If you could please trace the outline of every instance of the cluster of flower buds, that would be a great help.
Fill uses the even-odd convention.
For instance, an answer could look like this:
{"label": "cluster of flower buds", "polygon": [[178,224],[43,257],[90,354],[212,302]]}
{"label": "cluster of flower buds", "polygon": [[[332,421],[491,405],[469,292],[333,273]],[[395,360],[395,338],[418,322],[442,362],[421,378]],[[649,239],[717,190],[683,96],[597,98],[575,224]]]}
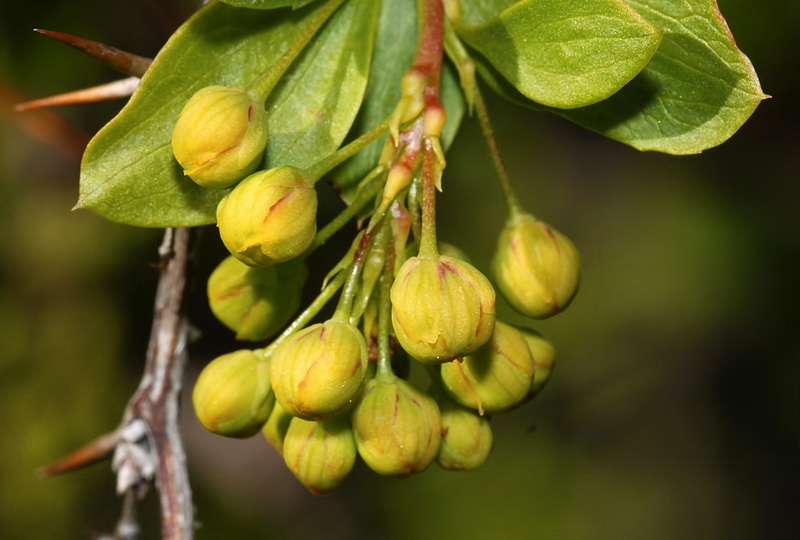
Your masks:
{"label": "cluster of flower buds", "polygon": [[185,105],[176,122],[172,136],[173,154],[189,178],[204,188],[217,189],[231,188],[218,204],[216,215],[220,236],[231,254],[245,264],[254,267],[270,265],[295,258],[308,248],[316,233],[317,194],[307,173],[295,167],[284,166],[260,170],[268,139],[268,120],[263,101],[252,92],[220,86],[208,86],[196,92]]}
{"label": "cluster of flower buds", "polygon": [[[496,289],[515,310],[530,318],[545,318],[564,310],[576,292],[579,272],[578,252],[568,238],[515,207],[499,238],[492,264],[494,284],[457,249],[436,242],[433,202],[444,164],[438,137],[445,119],[441,105],[421,98],[427,80],[414,72],[388,128],[392,133],[378,167],[363,182],[361,212],[372,201],[374,210],[348,252],[329,274],[318,299],[297,315],[307,273],[303,260],[315,245],[317,199],[312,174],[288,165],[257,171],[267,139],[263,106],[248,92],[218,87],[204,88],[190,100],[177,123],[172,141],[176,157],[193,181],[210,188],[232,188],[220,201],[216,215],[221,239],[231,254],[213,271],[207,287],[212,312],[242,340],[274,340],[262,349],[236,351],[213,360],[201,373],[193,392],[194,409],[202,425],[216,434],[241,438],[261,431],[299,480],[314,494],[328,494],[340,485],[359,458],[380,475],[402,477],[423,471],[434,462],[449,470],[472,470],[486,462],[494,445],[490,417],[515,409],[537,395],[548,381],[555,358],[553,346],[537,332],[496,320]],[[317,323],[319,310],[339,292],[335,314]],[[420,385],[413,374],[420,370],[430,376],[428,386]]]}

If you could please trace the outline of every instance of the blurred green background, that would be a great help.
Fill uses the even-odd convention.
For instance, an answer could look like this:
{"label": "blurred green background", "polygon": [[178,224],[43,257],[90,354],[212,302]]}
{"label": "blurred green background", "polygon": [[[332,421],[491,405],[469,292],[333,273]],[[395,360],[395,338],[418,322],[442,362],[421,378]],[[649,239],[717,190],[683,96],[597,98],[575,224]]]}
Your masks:
{"label": "blurred green background", "polygon": [[[495,450],[488,464],[475,473],[446,473],[436,467],[406,480],[384,479],[359,466],[340,491],[323,499],[307,494],[264,440],[229,441],[204,433],[187,408],[184,425],[201,538],[574,539],[791,539],[800,537],[800,286],[800,153],[798,64],[800,3],[721,0],[720,5],[742,49],[755,64],[765,92],[773,96],[728,143],[697,156],[677,157],[638,152],[550,116],[521,110],[497,100],[490,102],[507,162],[527,207],[571,237],[582,251],[584,279],[577,299],[566,313],[535,326],[555,343],[559,356],[553,381],[540,398],[509,415],[494,418]],[[169,34],[192,10],[193,2],[141,0],[110,4],[99,0],[44,0],[0,4],[0,417],[0,537],[21,539],[82,538],[113,527],[120,507],[108,463],[57,478],[41,480],[34,471],[115,426],[142,370],[156,278],[152,265],[161,233],[108,223],[87,212],[69,212],[76,199],[80,153],[87,139],[120,109],[121,102],[76,106],[47,113],[13,113],[14,102],[110,81],[117,75],[74,51],[31,32],[36,27],[74,33],[152,57]],[[439,214],[441,239],[461,245],[479,267],[486,268],[503,215],[501,202],[476,126],[468,121],[449,155]],[[194,324],[203,335],[192,347],[190,378],[211,358],[234,347],[229,334],[209,315],[200,278],[192,289]],[[201,279],[223,255],[211,229],[201,247]],[[151,492],[142,505],[143,538],[158,537],[155,498]],[[504,320],[522,322],[503,304],[499,313]]]}

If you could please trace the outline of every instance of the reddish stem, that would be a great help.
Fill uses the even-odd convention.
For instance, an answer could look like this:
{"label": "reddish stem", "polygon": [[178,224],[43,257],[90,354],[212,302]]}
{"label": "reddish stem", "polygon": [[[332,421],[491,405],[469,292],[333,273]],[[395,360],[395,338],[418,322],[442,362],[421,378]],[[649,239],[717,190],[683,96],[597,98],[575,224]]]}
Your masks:
{"label": "reddish stem", "polygon": [[425,86],[423,92],[425,100],[425,110],[421,116],[409,126],[400,132],[398,144],[405,146],[400,162],[413,170],[417,164],[420,151],[423,147],[424,129],[424,112],[433,109],[442,109],[439,97],[439,90],[441,75],[444,40],[444,8],[441,0],[418,0],[419,18],[418,43],[417,52],[413,63],[409,71],[416,72],[425,80]]}
{"label": "reddish stem", "polygon": [[362,236],[358,246],[354,254],[353,260],[347,280],[344,286],[334,318],[338,317],[349,322],[354,298],[357,288],[358,276],[360,273],[371,241],[375,233],[367,231]]}
{"label": "reddish stem", "polygon": [[442,0],[418,0],[419,14],[420,19],[417,52],[414,63],[413,68],[425,76],[428,80],[425,91],[426,103],[438,104],[439,88],[443,52],[445,15]]}
{"label": "reddish stem", "polygon": [[423,188],[421,253],[436,255],[435,207],[436,159],[432,142],[426,138],[425,116],[433,112],[444,111],[439,97],[444,41],[444,33],[445,15],[442,0],[418,0],[419,26],[417,52],[411,70],[420,75],[425,81],[424,94],[425,108],[420,118],[400,134],[400,141],[406,144],[402,162],[412,170],[418,162],[420,150],[423,158],[422,170]]}

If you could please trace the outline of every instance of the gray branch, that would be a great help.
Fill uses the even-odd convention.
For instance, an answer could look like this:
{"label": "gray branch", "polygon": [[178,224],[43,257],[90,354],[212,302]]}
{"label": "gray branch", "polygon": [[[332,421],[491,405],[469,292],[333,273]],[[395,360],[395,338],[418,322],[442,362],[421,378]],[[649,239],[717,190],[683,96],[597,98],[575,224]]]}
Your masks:
{"label": "gray branch", "polygon": [[141,496],[153,479],[159,493],[163,540],[188,540],[192,538],[194,524],[191,492],[179,424],[179,400],[185,372],[188,323],[184,308],[184,300],[192,230],[188,228],[167,229],[159,250],[161,274],[156,295],[153,323],[144,373],[138,389],[127,406],[122,425],[118,431],[119,439],[114,456],[114,468],[117,472],[117,489],[120,494],[135,491]]}

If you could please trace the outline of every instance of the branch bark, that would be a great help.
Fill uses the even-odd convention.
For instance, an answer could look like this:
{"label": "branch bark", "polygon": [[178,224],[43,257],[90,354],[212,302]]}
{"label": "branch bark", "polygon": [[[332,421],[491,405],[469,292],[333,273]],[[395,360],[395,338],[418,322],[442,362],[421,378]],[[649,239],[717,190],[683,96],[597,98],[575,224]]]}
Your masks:
{"label": "branch bark", "polygon": [[191,492],[179,423],[179,400],[184,378],[188,329],[188,322],[184,307],[184,302],[192,232],[189,228],[166,229],[159,251],[161,266],[161,274],[156,295],[153,323],[144,373],[139,387],[127,406],[122,429],[143,422],[146,433],[145,448],[152,462],[142,467],[132,454],[125,455],[124,445],[118,445],[115,459],[118,475],[118,491],[122,492],[148,479],[148,466],[154,465],[154,478],[159,494],[161,512],[162,538],[166,540],[192,539],[194,525]]}
{"label": "branch bark", "polygon": [[117,474],[117,493],[124,496],[123,511],[113,535],[101,537],[116,540],[136,540],[139,530],[135,515],[135,499],[143,495],[154,481],[159,494],[163,540],[192,540],[194,521],[190,487],[179,423],[179,405],[187,357],[186,350],[189,326],[184,306],[192,233],[190,228],[166,229],[160,250],[160,277],[156,295],[153,322],[144,371],[139,386],[126,407],[121,425],[113,432],[103,435],[55,463],[42,469],[39,473],[49,476],[77,469],[107,458],[113,453],[112,467]]}

